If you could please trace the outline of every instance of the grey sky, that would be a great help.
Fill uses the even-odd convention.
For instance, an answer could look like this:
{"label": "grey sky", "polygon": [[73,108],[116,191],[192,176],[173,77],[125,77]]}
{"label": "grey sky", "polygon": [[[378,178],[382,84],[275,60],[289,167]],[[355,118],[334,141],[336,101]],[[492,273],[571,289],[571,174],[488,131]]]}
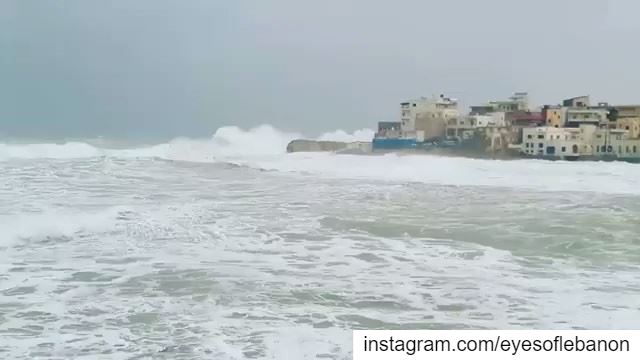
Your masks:
{"label": "grey sky", "polygon": [[348,130],[374,126],[377,121],[395,119],[401,99],[447,92],[469,104],[509,95],[513,91],[529,90],[535,103],[556,102],[561,98],[586,93],[599,100],[622,103],[640,102],[639,29],[634,23],[640,7],[636,0],[436,0],[335,0],[313,1],[289,0],[191,0],[187,1],[151,0],[0,0],[0,134],[19,136],[209,136],[218,126],[235,125],[246,127],[267,123],[282,129],[314,133],[340,128]]}

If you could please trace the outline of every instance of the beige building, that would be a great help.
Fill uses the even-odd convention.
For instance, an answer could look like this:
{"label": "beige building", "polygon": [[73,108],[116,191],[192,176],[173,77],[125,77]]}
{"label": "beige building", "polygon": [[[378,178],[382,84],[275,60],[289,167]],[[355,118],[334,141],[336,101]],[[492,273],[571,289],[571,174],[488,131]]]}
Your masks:
{"label": "beige building", "polygon": [[625,130],[629,131],[628,138],[635,139],[640,138],[640,117],[628,117],[624,118],[619,118],[616,123],[618,129]]}
{"label": "beige building", "polygon": [[415,133],[421,135],[417,137],[427,140],[445,136],[447,124],[450,120],[459,118],[458,102],[457,99],[447,97],[440,95],[439,97],[429,98],[422,98],[418,100],[407,102],[401,104],[401,129],[406,134]]}
{"label": "beige building", "polygon": [[625,129],[599,129],[596,134],[594,139],[595,151],[595,155],[601,157],[617,158],[627,160],[631,160],[640,159],[640,139],[630,137],[630,132]]}
{"label": "beige building", "polygon": [[441,130],[444,131],[445,125],[448,120],[459,116],[458,105],[457,99],[441,96],[429,98],[424,97],[406,102],[401,103],[401,130],[406,132],[417,131],[424,131],[429,134],[436,133]]}
{"label": "beige building", "polygon": [[566,107],[556,106],[552,106],[554,107],[549,107],[545,109],[546,113],[545,118],[547,126],[555,127],[557,128],[565,126],[565,121],[566,117],[567,109]]}
{"label": "beige building", "polygon": [[640,117],[640,105],[617,105],[619,106],[615,106],[615,108],[618,112],[618,118],[633,118]]}

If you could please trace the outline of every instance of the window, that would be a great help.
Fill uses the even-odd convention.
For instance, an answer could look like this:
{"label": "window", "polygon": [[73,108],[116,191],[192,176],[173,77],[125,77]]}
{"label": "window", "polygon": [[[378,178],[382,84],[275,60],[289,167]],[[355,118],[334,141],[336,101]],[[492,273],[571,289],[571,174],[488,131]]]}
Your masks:
{"label": "window", "polygon": [[526,148],[529,148],[529,143],[526,143]]}
{"label": "window", "polygon": [[530,133],[527,138],[530,139],[532,138],[532,136]]}
{"label": "window", "polygon": [[416,107],[416,104],[414,103],[411,105],[414,107]]}
{"label": "window", "polygon": [[564,145],[561,149],[562,152],[566,152],[566,148]]}
{"label": "window", "polygon": [[630,153],[630,147],[628,146],[626,146],[626,153]]}
{"label": "window", "polygon": [[622,146],[619,146],[618,149],[618,153],[622,153]]}
{"label": "window", "polygon": [[556,154],[555,153],[555,147],[553,146],[548,146],[546,149],[547,154],[552,155]]}
{"label": "window", "polygon": [[543,134],[539,134],[541,135],[538,135],[538,139],[544,139],[544,135]]}
{"label": "window", "polygon": [[577,154],[578,152],[578,145],[576,145],[574,144],[572,148],[574,154]]}
{"label": "window", "polygon": [[633,147],[633,153],[637,153],[637,147],[635,144]]}
{"label": "window", "polygon": [[544,147],[543,143],[539,143],[539,148],[543,148]]}
{"label": "window", "polygon": [[600,147],[599,144],[596,148],[596,152],[600,152]]}

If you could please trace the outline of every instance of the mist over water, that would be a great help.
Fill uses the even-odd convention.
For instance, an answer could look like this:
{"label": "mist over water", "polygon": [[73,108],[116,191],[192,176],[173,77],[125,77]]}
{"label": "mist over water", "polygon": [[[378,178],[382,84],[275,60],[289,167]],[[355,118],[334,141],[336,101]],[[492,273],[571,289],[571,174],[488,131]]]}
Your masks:
{"label": "mist over water", "polygon": [[[166,143],[137,147],[107,146],[93,142],[54,144],[0,143],[0,338],[0,357],[16,359],[57,358],[128,359],[137,356],[170,359],[314,358],[350,359],[352,329],[453,329],[502,328],[517,329],[633,329],[640,323],[640,213],[639,166],[627,163],[503,161],[412,155],[359,156],[324,153],[285,153],[287,143],[301,134],[284,133],[267,125],[248,130],[231,127],[220,128],[210,139],[178,138]],[[322,140],[359,141],[370,139],[372,132],[365,129],[351,134],[339,130],[317,137]]]}

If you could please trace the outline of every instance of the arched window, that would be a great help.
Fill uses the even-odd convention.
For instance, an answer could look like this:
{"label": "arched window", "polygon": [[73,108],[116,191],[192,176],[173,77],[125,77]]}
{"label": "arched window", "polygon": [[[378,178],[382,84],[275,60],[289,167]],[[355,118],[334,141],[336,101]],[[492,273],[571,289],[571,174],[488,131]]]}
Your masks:
{"label": "arched window", "polygon": [[572,148],[573,153],[576,154],[578,153],[578,145],[574,144]]}

